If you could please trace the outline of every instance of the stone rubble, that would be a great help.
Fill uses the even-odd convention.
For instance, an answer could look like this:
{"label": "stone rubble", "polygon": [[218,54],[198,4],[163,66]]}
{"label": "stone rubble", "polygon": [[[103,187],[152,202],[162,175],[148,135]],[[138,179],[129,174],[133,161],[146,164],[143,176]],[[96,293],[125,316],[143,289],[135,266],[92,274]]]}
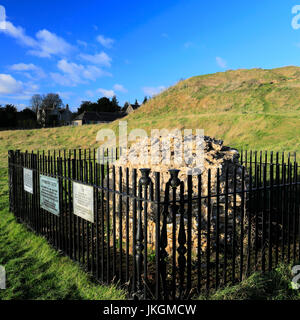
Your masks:
{"label": "stone rubble", "polygon": [[[217,189],[217,171],[219,168],[219,178],[220,182],[219,191],[219,203],[220,239],[221,247],[224,242],[225,218],[226,196],[225,198],[226,186],[226,172],[228,169],[228,240],[231,241],[231,237],[233,224],[234,206],[234,200],[236,203],[236,208],[235,212],[236,218],[236,226],[238,231],[241,214],[245,208],[247,200],[245,196],[242,202],[242,192],[238,193],[235,200],[233,195],[229,194],[234,191],[234,174],[236,174],[236,191],[247,190],[249,182],[249,177],[246,171],[239,162],[239,154],[237,150],[223,145],[223,141],[206,136],[201,141],[192,136],[189,141],[193,141],[192,156],[195,157],[199,146],[203,146],[202,160],[204,160],[201,169],[201,195],[203,198],[201,202],[201,249],[206,250],[208,202],[206,197],[208,193],[208,173],[210,168],[211,174],[211,212],[210,217],[211,231],[210,229],[212,248],[215,244],[217,205],[217,197],[215,196]],[[165,198],[165,185],[169,181],[170,177],[169,169],[176,169],[180,170],[178,176],[179,180],[184,182],[184,198],[187,199],[187,174],[189,170],[195,169],[196,165],[195,161],[187,167],[185,164],[177,166],[175,148],[171,149],[170,162],[166,164],[168,147],[165,143],[165,137],[151,138],[143,139],[131,146],[128,155],[127,162],[123,154],[114,164],[116,169],[116,185],[118,185],[118,174],[120,165],[123,169],[123,190],[126,190],[126,182],[125,167],[129,168],[129,188],[131,193],[132,187],[132,169],[137,169],[137,183],[141,177],[140,168],[151,168],[150,177],[155,186],[155,172],[160,172],[160,180],[161,202]],[[149,218],[148,227],[148,242],[150,249],[154,249],[155,243],[155,205],[149,204],[148,213]],[[197,239],[199,230],[198,225],[198,200],[192,200],[192,247],[196,249],[198,240]],[[169,215],[167,228],[169,246],[166,251],[171,250],[172,237],[171,210],[169,205]],[[198,175],[192,175],[193,193],[193,198],[198,198]],[[151,148],[160,146],[161,156],[160,158],[156,152],[156,163],[150,162]],[[178,240],[178,235],[180,219],[180,213],[178,209],[176,220],[176,236]],[[126,199],[123,199],[122,215],[125,220]],[[180,141],[176,141],[170,136],[171,145],[178,146]],[[139,157],[139,162],[128,161],[138,155]],[[180,187],[177,187],[176,197],[179,201]],[[132,211],[130,210],[129,217],[132,222]],[[172,188],[170,188],[170,201],[172,198]],[[161,217],[163,214],[163,205],[161,208]],[[187,222],[187,217],[185,213],[185,225]],[[124,224],[123,236],[125,233],[125,222]],[[199,174],[199,165],[196,170]],[[117,235],[119,226],[117,222]],[[129,231],[132,232],[131,226]]]}

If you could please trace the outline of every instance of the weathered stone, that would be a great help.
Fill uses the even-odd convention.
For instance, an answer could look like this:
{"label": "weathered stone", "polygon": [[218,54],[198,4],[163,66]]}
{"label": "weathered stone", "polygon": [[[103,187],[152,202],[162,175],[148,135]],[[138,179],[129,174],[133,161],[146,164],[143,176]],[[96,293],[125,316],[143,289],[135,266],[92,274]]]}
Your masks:
{"label": "weathered stone", "polygon": [[[215,240],[216,228],[217,202],[216,192],[217,190],[217,170],[219,169],[219,178],[220,182],[219,189],[219,222],[220,242],[223,238],[225,219],[225,204],[227,198],[227,221],[229,238],[231,237],[233,221],[234,200],[236,204],[235,212],[236,216],[236,224],[240,222],[241,211],[245,209],[246,199],[244,192],[244,207],[242,207],[242,190],[247,188],[249,177],[245,171],[244,184],[242,186],[243,179],[242,175],[243,171],[243,167],[239,162],[239,154],[237,150],[223,145],[223,141],[204,136],[204,153],[203,166],[201,174],[201,197],[203,197],[201,203],[201,249],[205,251],[206,245],[206,240],[208,212],[208,203],[207,199],[208,191],[208,171],[211,170],[211,207],[210,218],[211,227],[210,232],[212,240]],[[195,168],[195,164],[180,166],[174,160],[174,151],[171,150],[170,164],[164,164],[167,158],[166,154],[160,157],[160,163],[152,164],[150,160],[150,139],[144,140],[132,145],[128,153],[128,157],[139,154],[146,142],[148,143],[147,151],[149,156],[142,154],[139,160],[144,164],[125,161],[124,155],[115,163],[116,171],[118,175],[119,166],[128,167],[130,172],[129,181],[129,188],[132,193],[132,169],[151,168],[150,177],[153,183],[155,182],[155,172],[160,172],[160,185],[161,199],[163,202],[165,195],[164,193],[166,184],[170,178],[169,169],[180,169],[178,177],[181,181],[184,181],[184,198],[187,199],[187,170]],[[149,203],[148,212],[148,243],[150,248],[154,250],[155,242],[155,214],[156,210],[155,205]],[[193,248],[197,247],[199,227],[198,222],[199,212],[198,201],[192,201],[192,244]],[[169,205],[168,234],[168,252],[172,247],[172,233],[173,228],[171,223],[172,212]],[[193,198],[198,198],[198,175],[192,175],[193,190]],[[152,139],[152,144],[161,146],[161,150],[166,151],[162,137]],[[179,209],[176,218],[176,239],[178,239],[179,224],[180,216]],[[236,172],[236,190],[241,193],[236,194],[236,198],[231,194],[234,190],[234,172]],[[123,187],[123,191],[126,190],[126,178],[125,171],[123,171],[122,183]],[[226,189],[226,172],[228,169],[228,196],[225,195]],[[123,222],[125,212],[126,200],[124,196],[123,201]],[[196,146],[194,142],[191,154],[196,155]],[[141,177],[141,172],[137,169],[137,183]],[[178,201],[179,199],[179,186],[176,193]],[[170,188],[170,201],[172,198],[172,188]],[[130,203],[130,218],[132,215],[132,207]],[[161,209],[161,217],[163,214],[163,206]],[[185,227],[187,222],[185,214]],[[183,209],[187,210],[187,204]],[[119,225],[117,222],[117,229]]]}

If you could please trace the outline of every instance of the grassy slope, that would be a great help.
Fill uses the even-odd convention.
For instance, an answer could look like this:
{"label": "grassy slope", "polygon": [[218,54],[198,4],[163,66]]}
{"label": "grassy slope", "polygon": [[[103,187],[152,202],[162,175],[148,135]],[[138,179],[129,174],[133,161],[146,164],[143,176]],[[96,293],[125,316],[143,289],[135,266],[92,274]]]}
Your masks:
{"label": "grassy slope", "polygon": [[268,70],[257,69],[247,70],[239,70],[194,77],[178,83],[148,102],[143,108],[128,117],[132,127],[139,122],[140,127],[148,129],[152,127],[163,128],[177,127],[182,128],[199,128],[204,129],[206,134],[214,137],[223,139],[227,145],[243,148],[295,151],[300,149],[300,143],[298,137],[300,133],[300,67],[287,67],[278,69]]}
{"label": "grassy slope", "polygon": [[[149,132],[153,128],[199,128],[205,130],[205,134],[223,139],[226,144],[234,147],[280,151],[300,151],[300,120],[300,67],[287,67],[282,69],[264,70],[260,69],[232,71],[190,78],[177,84],[151,100],[144,106],[127,117],[129,130],[133,128],[143,128]],[[105,291],[102,287],[92,285],[84,274],[71,262],[66,258],[59,257],[53,250],[49,248],[44,240],[29,233],[23,227],[16,224],[13,218],[7,211],[7,169],[7,149],[38,150],[97,147],[96,136],[98,130],[104,127],[115,129],[118,133],[118,121],[108,125],[94,125],[79,127],[67,127],[47,129],[11,131],[0,132],[1,207],[0,242],[0,263],[8,264],[14,288],[1,293],[3,298],[100,298],[105,296],[108,298],[119,297],[120,293],[114,290]],[[30,281],[36,282],[39,289],[31,289]],[[50,289],[45,290],[44,281],[49,282]],[[36,263],[31,267],[30,259]],[[22,273],[18,272],[18,268],[23,268]],[[59,270],[56,276],[53,270]]]}
{"label": "grassy slope", "polygon": [[[261,69],[239,70],[194,77],[180,82],[149,101],[138,110],[123,119],[128,121],[128,130],[135,128],[142,128],[150,133],[153,128],[166,129],[179,128],[204,129],[206,134],[224,140],[225,144],[233,147],[256,150],[291,151],[300,151],[300,142],[298,138],[300,134],[300,67],[287,67],[278,69],[266,70]],[[96,136],[98,130],[102,128],[111,128],[118,134],[118,120],[108,125],[92,125],[80,127],[67,127],[32,130],[0,132],[0,161],[4,160],[7,150],[18,148],[22,150],[29,149],[78,148],[97,147]]]}

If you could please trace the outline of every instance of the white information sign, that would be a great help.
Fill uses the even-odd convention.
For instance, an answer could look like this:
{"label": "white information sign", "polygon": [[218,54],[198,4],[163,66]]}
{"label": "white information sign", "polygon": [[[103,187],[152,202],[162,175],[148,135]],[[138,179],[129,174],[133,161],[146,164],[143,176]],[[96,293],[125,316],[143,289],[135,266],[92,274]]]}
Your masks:
{"label": "white information sign", "polygon": [[32,194],[33,194],[33,171],[29,169],[25,168],[23,168],[23,176],[24,186],[24,190]]}
{"label": "white information sign", "polygon": [[58,179],[42,175],[40,175],[40,207],[58,216],[60,212],[59,211],[59,183]]}
{"label": "white information sign", "polygon": [[84,219],[93,223],[94,221],[94,199],[93,194],[94,196],[93,187],[91,186],[87,186],[79,183],[73,182],[73,204],[74,214]]}

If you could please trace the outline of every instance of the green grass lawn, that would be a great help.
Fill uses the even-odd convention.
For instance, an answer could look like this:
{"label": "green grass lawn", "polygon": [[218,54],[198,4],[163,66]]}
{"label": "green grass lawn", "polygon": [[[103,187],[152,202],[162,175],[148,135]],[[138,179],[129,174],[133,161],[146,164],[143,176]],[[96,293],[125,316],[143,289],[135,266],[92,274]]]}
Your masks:
{"label": "green grass lawn", "polygon": [[46,300],[53,299],[57,300],[64,299],[112,300],[116,299],[118,300],[125,299],[125,293],[114,286],[102,286],[98,284],[74,262],[67,257],[61,255],[49,245],[45,239],[27,230],[25,226],[17,223],[13,215],[8,212],[8,199],[7,170],[2,168],[0,172],[1,177],[0,182],[0,265],[5,266],[6,270],[7,280],[6,285],[7,289],[0,291],[0,300],[7,299],[33,299]]}

